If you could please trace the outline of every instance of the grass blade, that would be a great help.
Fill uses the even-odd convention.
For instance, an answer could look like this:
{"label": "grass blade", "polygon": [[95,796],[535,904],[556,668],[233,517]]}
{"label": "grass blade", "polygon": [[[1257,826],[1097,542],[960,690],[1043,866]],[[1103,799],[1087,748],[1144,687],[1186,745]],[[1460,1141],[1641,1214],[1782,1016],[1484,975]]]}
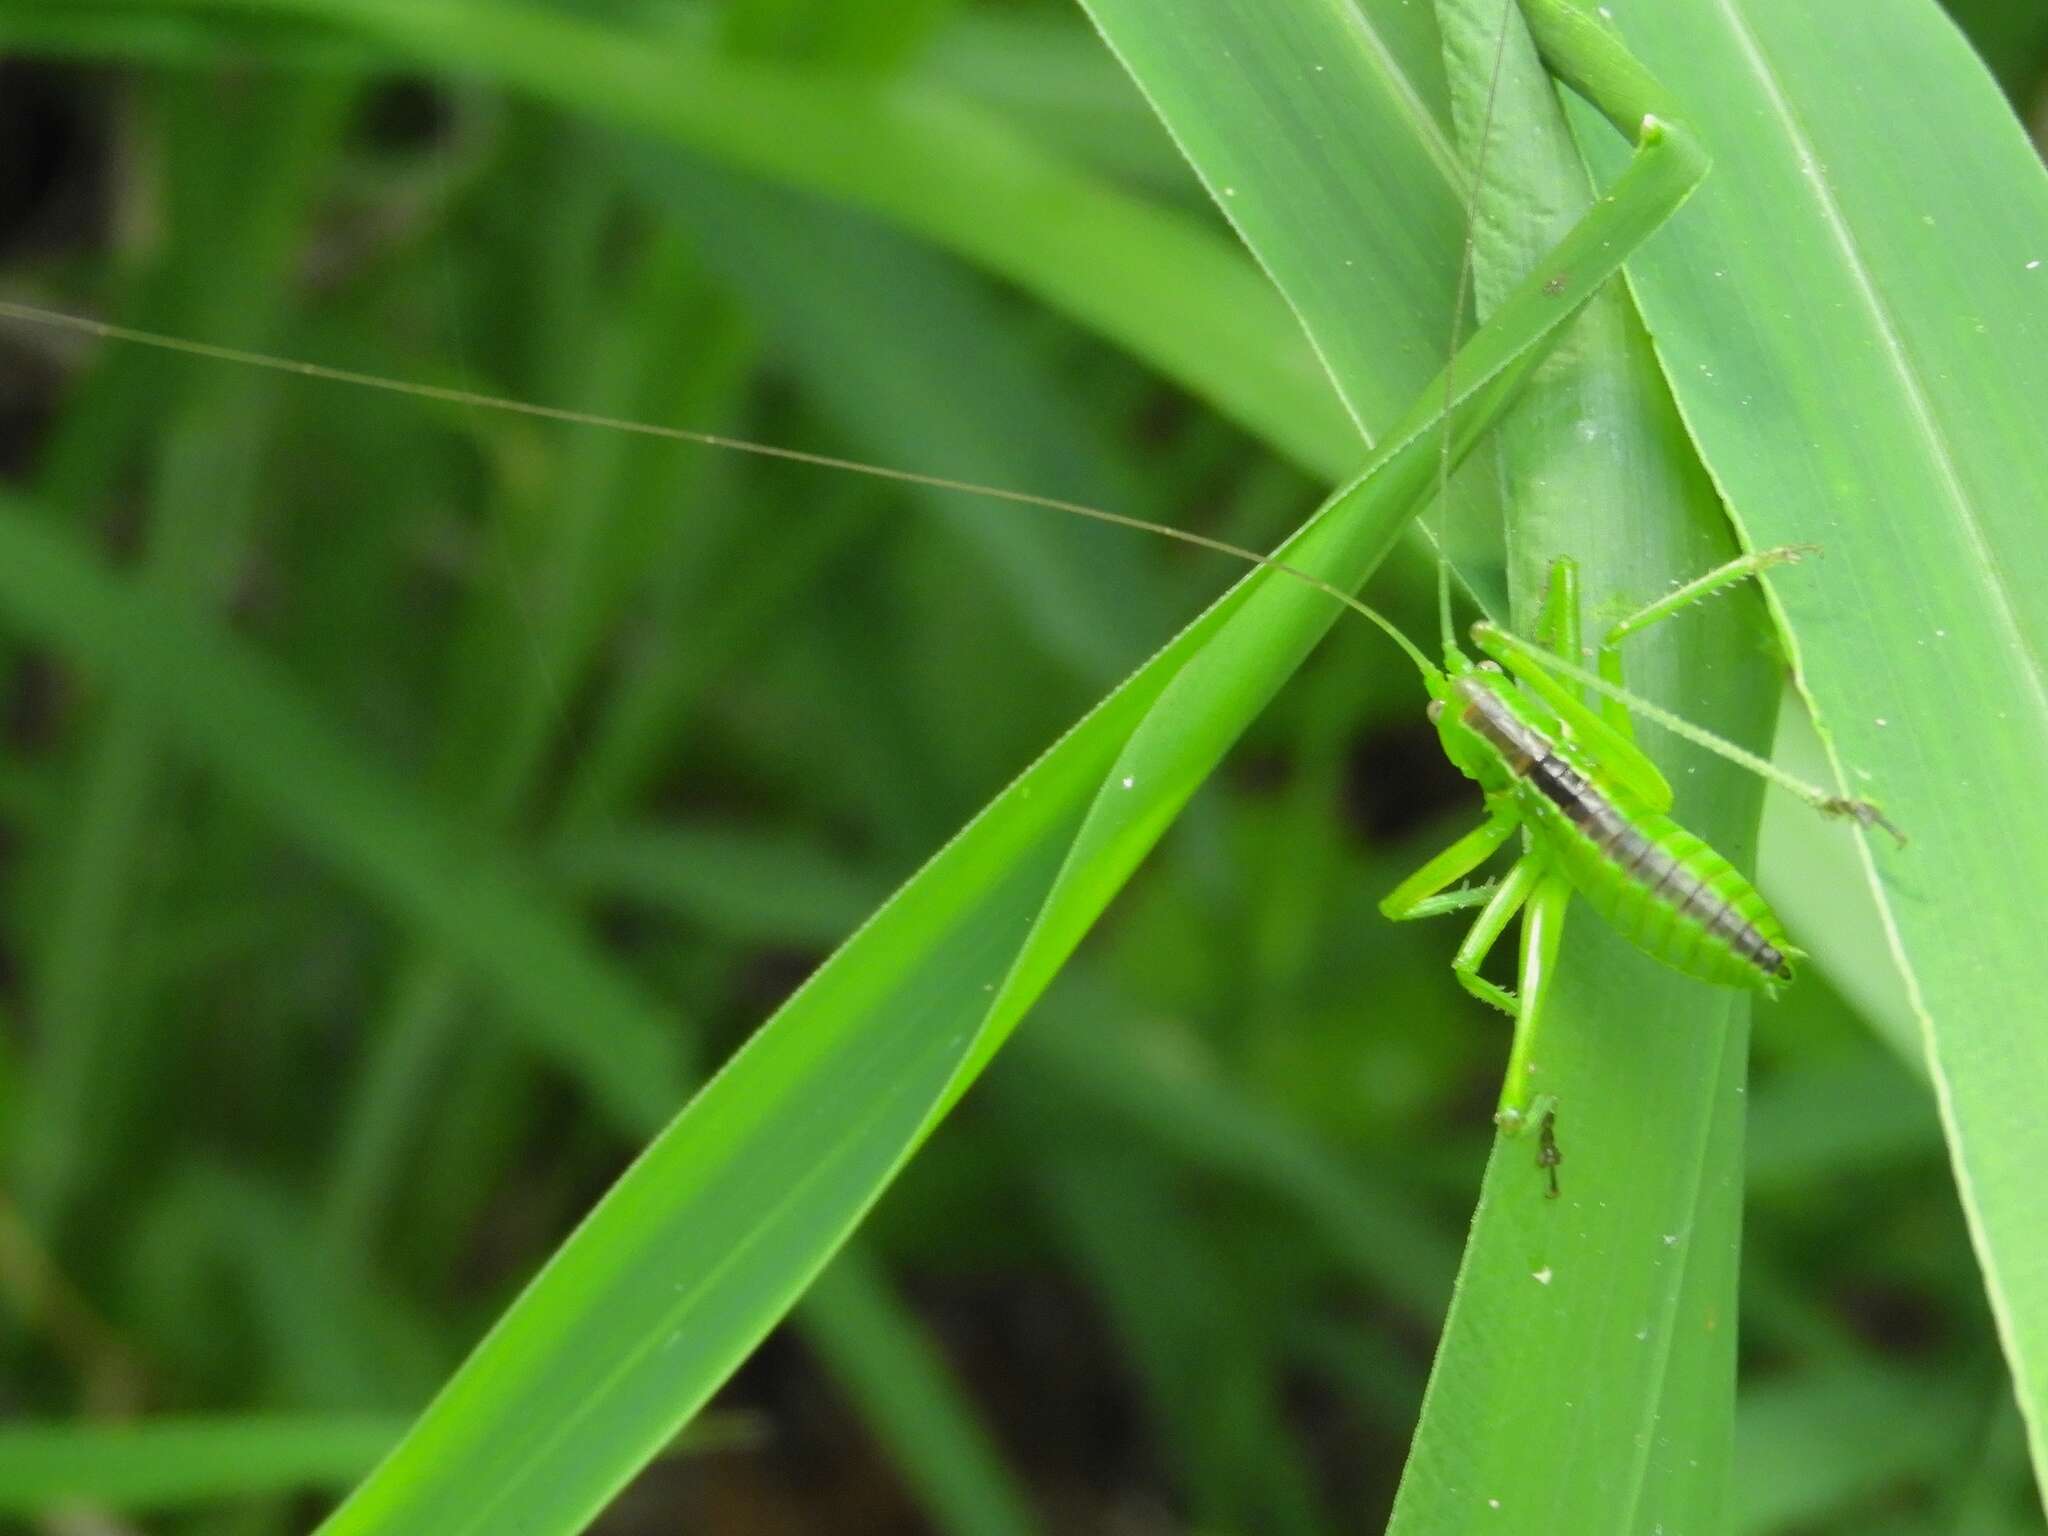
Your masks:
{"label": "grass blade", "polygon": [[160,1511],[296,1489],[345,1488],[393,1444],[404,1428],[403,1417],[368,1415],[301,1416],[250,1416],[200,1420],[157,1419],[119,1426],[11,1424],[0,1428],[0,1513],[38,1515],[73,1504],[109,1511]]}

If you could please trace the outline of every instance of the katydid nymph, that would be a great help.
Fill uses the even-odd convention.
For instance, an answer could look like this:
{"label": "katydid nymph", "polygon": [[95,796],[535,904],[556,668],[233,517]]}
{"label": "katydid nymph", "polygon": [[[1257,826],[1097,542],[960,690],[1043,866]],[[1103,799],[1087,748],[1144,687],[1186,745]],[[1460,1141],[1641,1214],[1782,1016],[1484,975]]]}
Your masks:
{"label": "katydid nymph", "polygon": [[[1548,259],[1543,274],[1498,308],[1359,475],[1277,559],[1154,523],[1035,497],[1006,495],[1223,550],[1334,594],[1394,634],[1422,670],[1446,752],[1487,794],[1489,821],[1390,897],[1390,915],[1405,917],[1478,905],[1482,914],[1457,968],[1461,982],[1489,1002],[1512,1006],[1518,1025],[1499,1116],[1505,1130],[1540,1129],[1546,1164],[1554,1167],[1553,1106],[1528,1091],[1529,1050],[1540,1018],[1546,969],[1525,977],[1515,997],[1478,979],[1478,960],[1520,909],[1525,909],[1525,947],[1546,965],[1556,954],[1558,917],[1572,888],[1613,919],[1650,915],[1663,919],[1663,932],[1644,945],[1662,958],[1730,960],[1737,985],[1768,985],[1793,951],[1764,911],[1720,878],[1727,866],[1662,819],[1670,793],[1631,742],[1626,713],[1581,702],[1577,687],[1616,688],[1619,662],[1591,677],[1576,669],[1578,617],[1566,566],[1553,584],[1556,608],[1540,630],[1551,652],[1486,627],[1473,640],[1484,661],[1473,663],[1446,636],[1440,668],[1349,594],[1379,553],[1375,534],[1344,542],[1344,518],[1391,527],[1428,500],[1433,473],[1493,425],[1563,324],[1689,192],[1705,165],[1605,39],[1587,33],[1564,37],[1558,56],[1564,66],[1591,61],[1602,85],[1621,100],[1609,115],[1637,144],[1639,157],[1609,196]],[[1492,890],[1445,892],[1521,828],[1530,844],[1513,873]],[[188,344],[188,350],[391,387],[379,380]],[[399,385],[407,392],[474,405],[502,405],[457,391]],[[1552,31],[1581,27],[1585,20],[1563,4],[1549,4]],[[1717,587],[1752,572],[1772,557],[1756,555],[1745,569],[1727,568],[1703,580]],[[661,435],[731,447],[753,446],[694,433],[655,429]],[[1681,593],[1644,612],[1637,625],[1679,610]],[[759,449],[785,457],[863,468],[788,450]],[[1643,878],[1658,858],[1672,866],[1657,885]],[[955,482],[900,473],[891,477],[970,490]],[[590,421],[573,413],[514,406],[536,415]],[[1626,874],[1613,856],[1644,849]],[[87,323],[103,335],[153,339]],[[1638,704],[1635,712],[1668,722],[1668,717]],[[16,318],[45,319],[9,305]],[[1614,867],[1589,862],[1587,849]]]}
{"label": "katydid nymph", "polygon": [[[333,370],[320,365],[213,347],[0,301],[0,315],[312,377],[552,418],[576,420],[808,462],[846,471],[957,489],[1101,521],[1223,553],[1316,589],[1381,629],[1415,664],[1444,754],[1482,792],[1487,818],[1397,885],[1379,904],[1386,917],[1400,921],[1478,908],[1478,916],[1451,963],[1464,990],[1515,1019],[1496,1122],[1507,1135],[1538,1134],[1537,1162],[1557,1192],[1556,1099],[1533,1086],[1532,1057],[1559,952],[1563,914],[1574,892],[1643,952],[1705,982],[1773,993],[1802,956],[1762,896],[1728,860],[1671,818],[1672,788],[1634,739],[1631,710],[1740,764],[1824,812],[1891,829],[1874,804],[1829,794],[1627,692],[1620,651],[1625,639],[1732,585],[1806,553],[1798,549],[1767,550],[1740,557],[1663,596],[1605,631],[1593,671],[1581,666],[1580,594],[1574,561],[1557,558],[1534,642],[1482,621],[1469,632],[1476,662],[1445,629],[1442,664],[1434,663],[1387,617],[1308,569],[1227,541],[1103,509],[733,439],[627,422],[601,422],[545,407]],[[1511,992],[1478,974],[1481,964],[1518,914],[1524,923],[1518,985]],[[1519,832],[1524,849],[1500,880],[1461,886]]]}

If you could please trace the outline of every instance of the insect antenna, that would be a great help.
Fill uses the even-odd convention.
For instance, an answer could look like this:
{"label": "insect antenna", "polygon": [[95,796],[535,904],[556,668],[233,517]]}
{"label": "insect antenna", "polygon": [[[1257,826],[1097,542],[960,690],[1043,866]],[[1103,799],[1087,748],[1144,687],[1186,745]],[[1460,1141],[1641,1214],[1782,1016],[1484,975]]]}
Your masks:
{"label": "insect antenna", "polygon": [[1162,537],[1281,573],[1329,596],[1382,631],[1409,657],[1427,683],[1442,673],[1389,619],[1342,588],[1285,560],[1227,540],[1076,501],[720,434],[543,404],[452,387],[398,379],[261,352],[186,339],[1,299],[0,318],[317,381],[377,390],[384,393],[570,425],[600,429],[855,474],[881,481],[949,492],[1061,513]]}

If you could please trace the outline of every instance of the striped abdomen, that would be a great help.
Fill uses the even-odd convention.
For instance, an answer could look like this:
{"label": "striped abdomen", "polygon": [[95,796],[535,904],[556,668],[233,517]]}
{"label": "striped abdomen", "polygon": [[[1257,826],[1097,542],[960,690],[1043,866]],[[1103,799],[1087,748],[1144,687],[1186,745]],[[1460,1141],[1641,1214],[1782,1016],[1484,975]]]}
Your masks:
{"label": "striped abdomen", "polygon": [[1615,928],[1646,953],[1686,973],[1722,985],[1766,987],[1791,978],[1786,934],[1774,913],[1748,880],[1714,849],[1664,815],[1649,811],[1593,783],[1563,755],[1552,752],[1530,759],[1520,773],[1519,795],[1528,819],[1577,890]]}

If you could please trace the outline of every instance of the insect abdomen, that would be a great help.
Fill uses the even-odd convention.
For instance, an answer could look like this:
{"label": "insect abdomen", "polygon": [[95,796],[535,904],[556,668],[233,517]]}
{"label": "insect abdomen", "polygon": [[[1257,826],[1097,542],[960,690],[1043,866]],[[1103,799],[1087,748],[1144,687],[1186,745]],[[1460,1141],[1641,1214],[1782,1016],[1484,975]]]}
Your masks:
{"label": "insect abdomen", "polygon": [[1590,781],[1564,758],[1552,754],[1530,764],[1524,776],[1524,793],[1535,825],[1575,887],[1602,917],[1644,952],[1688,974],[1716,984],[1766,988],[1790,978],[1789,945],[1779,920],[1750,882],[1713,848],[1663,815],[1632,805]]}

